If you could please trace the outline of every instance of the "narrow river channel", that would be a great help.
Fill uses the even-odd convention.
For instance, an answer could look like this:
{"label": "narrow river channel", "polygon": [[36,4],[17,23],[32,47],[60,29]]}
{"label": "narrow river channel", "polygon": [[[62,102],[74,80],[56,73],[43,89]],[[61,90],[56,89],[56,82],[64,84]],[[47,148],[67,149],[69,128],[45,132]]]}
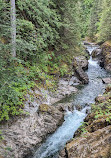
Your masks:
{"label": "narrow river channel", "polygon": [[[66,99],[68,101],[73,103],[73,105],[80,105],[82,108],[81,112],[75,109],[72,113],[68,111],[65,116],[65,120],[63,124],[58,128],[56,132],[49,137],[47,139],[45,143],[36,151],[34,156],[32,157],[35,158],[58,158],[58,151],[59,151],[65,146],[66,142],[72,138],[73,138],[74,133],[79,127],[82,123],[84,119],[86,116],[86,109],[91,107],[86,105],[89,105],[95,101],[95,97],[101,94],[105,91],[105,86],[102,82],[102,79],[100,78],[108,77],[109,75],[104,69],[100,67],[97,61],[92,59],[92,57],[90,56],[88,69],[87,72],[87,73],[89,77],[89,84],[87,85],[82,86],[77,94],[70,97]],[[91,56],[92,51],[98,46],[91,45],[93,46],[90,45],[86,46]],[[65,105],[65,100],[64,103]]]}

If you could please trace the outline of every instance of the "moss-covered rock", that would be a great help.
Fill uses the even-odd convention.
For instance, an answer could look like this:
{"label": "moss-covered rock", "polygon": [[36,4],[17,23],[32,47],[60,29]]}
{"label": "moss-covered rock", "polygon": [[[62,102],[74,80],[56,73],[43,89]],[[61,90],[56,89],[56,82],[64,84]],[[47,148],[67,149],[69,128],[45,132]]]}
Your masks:
{"label": "moss-covered rock", "polygon": [[41,104],[39,107],[39,112],[49,112],[50,108],[47,104]]}

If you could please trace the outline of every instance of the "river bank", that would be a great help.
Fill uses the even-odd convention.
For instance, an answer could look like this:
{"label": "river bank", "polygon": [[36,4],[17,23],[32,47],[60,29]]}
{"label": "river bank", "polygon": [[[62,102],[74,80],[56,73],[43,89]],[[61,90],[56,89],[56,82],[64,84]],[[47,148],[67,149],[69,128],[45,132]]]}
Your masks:
{"label": "river bank", "polygon": [[65,149],[67,157],[70,158],[96,158],[100,157],[105,158],[110,158],[111,156],[111,115],[111,86],[108,86],[105,91],[104,95],[99,96],[96,98],[96,102],[93,106],[92,104],[92,112],[85,118],[84,122],[84,126],[83,126],[75,133],[74,138],[71,142],[67,144]]}

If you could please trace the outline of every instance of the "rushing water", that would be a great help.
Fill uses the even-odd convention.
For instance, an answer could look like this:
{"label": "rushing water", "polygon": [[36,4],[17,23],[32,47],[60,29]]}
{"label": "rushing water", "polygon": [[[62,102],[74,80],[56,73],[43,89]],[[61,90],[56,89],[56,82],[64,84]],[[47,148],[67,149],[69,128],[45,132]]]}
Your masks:
{"label": "rushing water", "polygon": [[[72,101],[74,105],[79,105],[83,107],[83,108],[81,111],[75,110],[72,112],[67,111],[65,118],[65,120],[61,127],[59,127],[57,131],[49,137],[46,141],[36,152],[34,157],[32,158],[58,158],[58,151],[59,151],[63,148],[67,141],[73,138],[74,133],[79,127],[83,121],[86,116],[86,109],[90,107],[87,107],[86,104],[89,104],[94,103],[95,97],[103,93],[105,89],[105,85],[102,82],[101,78],[109,76],[109,74],[103,69],[99,66],[97,61],[92,59],[92,57],[90,57],[89,62],[89,67],[87,71],[87,73],[89,77],[89,84],[82,87],[79,91],[79,93],[74,96],[73,95],[73,100],[71,100],[71,103]],[[90,54],[92,53],[92,51],[97,47],[95,46],[86,46]],[[70,99],[68,100],[70,101]]]}

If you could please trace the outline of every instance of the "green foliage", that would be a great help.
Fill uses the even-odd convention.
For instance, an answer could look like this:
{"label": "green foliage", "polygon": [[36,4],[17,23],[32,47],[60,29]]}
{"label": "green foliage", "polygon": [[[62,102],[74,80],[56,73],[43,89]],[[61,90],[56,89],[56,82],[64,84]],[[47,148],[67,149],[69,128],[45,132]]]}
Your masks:
{"label": "green foliage", "polygon": [[19,66],[16,68],[17,67],[12,68],[12,67],[7,68],[7,72],[5,68],[6,75],[5,73],[4,80],[1,82],[0,83],[0,115],[0,121],[5,120],[9,120],[10,115],[11,116],[18,115],[22,113],[23,113],[22,109],[24,105],[23,103],[24,99],[24,96],[27,90],[33,87],[36,84],[32,81],[27,79],[29,78],[26,77],[26,72],[23,68],[23,67]]}
{"label": "green foliage", "polygon": [[[111,26],[111,0],[87,0],[85,1],[89,3],[85,3],[84,2],[82,6],[86,6],[86,8],[84,7],[83,11],[84,9],[83,15],[86,15],[87,19],[86,17],[86,23],[88,27],[86,27],[88,31],[85,32],[87,32],[89,37],[93,40],[93,39],[99,42],[103,42],[107,40],[110,40],[111,38],[111,30],[110,32]],[[90,3],[88,4],[92,4],[90,5],[86,5],[86,4]],[[84,20],[85,19],[81,20],[84,21]]]}
{"label": "green foliage", "polygon": [[90,23],[90,17],[91,11],[93,4],[93,0],[80,0],[79,4],[78,2],[79,15],[78,13],[80,21],[81,34],[82,38],[83,38],[88,35],[88,31]]}
{"label": "green foliage", "polygon": [[80,127],[81,135],[83,135],[88,132],[86,128],[87,124],[88,126],[87,122],[83,122],[81,126]]}
{"label": "green foliage", "polygon": [[101,5],[103,1],[104,0],[97,0],[99,1],[93,0],[93,5],[91,11],[90,19],[89,30],[89,34],[90,38],[92,38],[93,39],[96,34],[98,30],[100,19],[102,11],[102,5]]}
{"label": "green foliage", "polygon": [[101,103],[98,105],[92,105],[92,113],[93,111],[95,115],[95,119],[97,119],[103,117],[105,118],[107,122],[111,122],[111,99],[110,99],[106,101],[102,103]]}
{"label": "green foliage", "polygon": [[99,41],[103,41],[110,40],[111,38],[111,0],[105,0],[103,4],[103,10],[102,15],[100,20],[99,29]]}
{"label": "green foliage", "polygon": [[[39,54],[45,51],[43,50],[47,50],[47,48],[56,46],[57,40],[59,40],[59,35],[58,31],[61,25],[60,19],[60,15],[58,15],[54,7],[55,7],[54,3],[50,0],[51,1],[45,0],[47,1],[41,0],[37,0],[35,1],[31,0],[26,0],[23,2],[19,0],[18,0],[16,4],[18,9],[18,25],[17,29],[18,33],[17,39],[18,41],[18,52],[19,50],[21,55],[23,55],[25,53],[28,58],[30,57],[37,60]],[[19,48],[22,44],[23,50],[20,50]],[[21,18],[20,14],[21,16],[22,14],[22,20]]]}
{"label": "green foliage", "polygon": [[16,49],[16,58],[12,58],[11,53],[10,22],[10,1],[0,0],[0,121],[8,120],[13,116],[23,113],[24,103],[26,94],[31,88],[35,86],[35,82],[38,86],[42,85],[46,88],[53,90],[56,86],[56,80],[59,76],[63,76],[66,74],[70,74],[70,66],[72,63],[73,54],[74,55],[81,52],[80,32],[79,19],[77,15],[78,13],[78,0],[75,1],[71,0],[56,1],[52,0],[23,0],[25,1],[17,0],[16,3],[16,24],[17,28]]}

